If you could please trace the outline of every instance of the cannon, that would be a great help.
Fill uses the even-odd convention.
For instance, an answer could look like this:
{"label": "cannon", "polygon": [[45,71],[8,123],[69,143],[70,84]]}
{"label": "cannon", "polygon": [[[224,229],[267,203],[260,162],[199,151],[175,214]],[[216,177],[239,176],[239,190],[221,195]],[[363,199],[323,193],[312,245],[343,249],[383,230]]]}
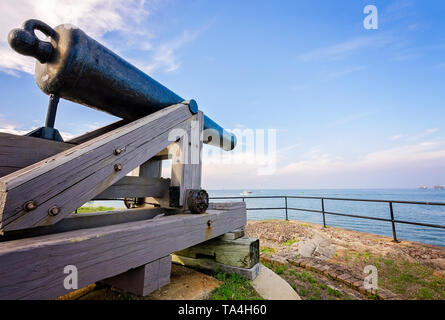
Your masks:
{"label": "cannon", "polygon": [[[53,127],[55,114],[59,97],[102,111],[127,120],[135,120],[185,100],[101,44],[90,37],[80,29],[72,25],[66,24],[59,25],[54,29],[42,21],[32,19],[25,22],[22,29],[13,29],[8,36],[8,41],[11,47],[19,53],[36,58],[35,79],[40,89],[51,97],[45,129],[49,131]],[[204,115],[204,130],[212,130],[204,142],[221,148],[225,150],[232,150],[236,144],[235,136],[225,130],[208,116]],[[198,106],[195,100],[189,100],[190,111],[196,115]],[[42,41],[35,35],[35,30],[39,30],[48,37],[48,41]],[[44,133],[42,136],[40,129],[41,137],[47,137]]]}
{"label": "cannon", "polygon": [[[235,137],[205,115],[194,100],[185,100],[73,26],[63,25],[53,28],[38,20],[27,20],[21,29],[14,29],[9,34],[9,42],[14,51],[37,58],[35,76],[38,86],[50,96],[46,125],[23,136],[0,132],[0,299],[51,299],[99,281],[135,294],[144,296],[170,282],[171,254],[178,253],[174,261],[190,262],[189,248],[212,239],[211,256],[232,257],[224,260],[207,261],[206,265],[215,269],[231,270],[253,278],[259,273],[258,239],[241,238],[247,219],[245,202],[209,203],[209,194],[201,188],[202,162],[201,158],[203,142],[230,151],[236,146]],[[123,119],[64,142],[54,125],[57,107],[60,97],[112,114]],[[127,209],[87,213],[78,212],[78,208],[93,200],[124,200]],[[65,286],[67,267],[75,267],[79,276],[77,287]],[[171,158],[171,177],[162,176],[162,162]],[[36,37],[35,30],[43,32],[49,38],[45,42]]]}
{"label": "cannon", "polygon": [[[23,230],[55,224],[83,204],[91,200],[123,200],[129,209],[150,206],[165,208],[181,208],[186,211],[199,214],[205,213],[209,204],[209,194],[201,188],[201,160],[202,142],[230,151],[236,146],[236,138],[203,113],[193,99],[187,101],[108,49],[75,26],[63,24],[53,28],[39,20],[32,19],[26,21],[21,28],[11,30],[8,35],[8,43],[18,53],[36,58],[35,79],[40,89],[50,96],[45,126],[30,132],[26,136],[39,139],[30,141],[23,137],[0,135],[0,225],[0,233],[6,231]],[[53,126],[60,97],[122,118],[121,120],[65,142]],[[161,178],[162,161],[166,159],[172,159],[171,179]],[[41,32],[48,37],[43,41],[36,36],[36,30]]]}

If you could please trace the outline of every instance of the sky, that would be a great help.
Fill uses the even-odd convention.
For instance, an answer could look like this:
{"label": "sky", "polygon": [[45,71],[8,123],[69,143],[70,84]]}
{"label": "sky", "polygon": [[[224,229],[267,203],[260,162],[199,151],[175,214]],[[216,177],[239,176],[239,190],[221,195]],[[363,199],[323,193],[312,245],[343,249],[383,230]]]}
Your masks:
{"label": "sky", "polygon": [[[231,158],[228,162],[211,160],[219,153],[206,147],[204,151],[203,187],[210,189],[392,188],[413,188],[423,185],[445,184],[445,93],[444,86],[445,64],[445,2],[438,0],[387,0],[383,1],[339,0],[334,1],[318,0],[285,1],[145,0],[75,0],[17,0],[0,2],[0,131],[18,134],[24,134],[44,124],[48,98],[36,85],[33,76],[35,59],[19,55],[9,48],[6,40],[8,32],[30,18],[41,19],[53,27],[63,23],[72,23],[186,99],[195,98],[203,111],[227,129],[276,130],[276,153],[261,155],[242,141],[235,152],[222,154],[222,158]],[[116,121],[113,116],[62,100],[57,115],[56,126],[65,139]],[[364,29],[364,7],[374,5],[378,10],[378,29]],[[273,174],[260,174],[258,169],[275,156]]]}

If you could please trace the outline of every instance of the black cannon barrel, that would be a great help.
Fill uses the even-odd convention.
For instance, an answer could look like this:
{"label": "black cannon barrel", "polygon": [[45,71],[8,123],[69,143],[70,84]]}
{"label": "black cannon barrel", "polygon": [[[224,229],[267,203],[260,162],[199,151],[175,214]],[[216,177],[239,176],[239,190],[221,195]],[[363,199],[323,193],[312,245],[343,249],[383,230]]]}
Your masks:
{"label": "black cannon barrel", "polygon": [[[9,45],[17,52],[36,58],[35,77],[37,84],[44,93],[57,95],[62,98],[103,111],[124,119],[133,120],[140,118],[174,104],[181,103],[185,100],[89,36],[77,27],[67,24],[60,25],[53,29],[42,21],[36,20],[28,20],[23,25],[23,29],[13,29],[8,36]],[[225,130],[205,115],[204,122],[204,129],[212,132],[204,142],[231,151],[236,145],[236,137]],[[36,37],[35,30],[39,30],[47,36],[50,41],[43,41]],[[197,103],[192,99],[189,103],[191,112],[197,112]]]}

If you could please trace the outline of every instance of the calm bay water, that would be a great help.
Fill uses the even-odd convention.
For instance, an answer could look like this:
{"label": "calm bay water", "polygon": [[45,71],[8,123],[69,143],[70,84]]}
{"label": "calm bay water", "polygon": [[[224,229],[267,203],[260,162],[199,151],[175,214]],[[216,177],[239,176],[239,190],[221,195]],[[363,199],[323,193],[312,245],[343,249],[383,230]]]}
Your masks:
{"label": "calm bay water", "polygon": [[[420,201],[425,202],[445,202],[445,191],[436,190],[404,189],[358,189],[278,190],[253,190],[252,196],[280,196],[284,195],[297,196],[306,196],[384,200]],[[394,204],[394,211],[395,219],[416,222],[445,225],[445,206],[435,206]],[[389,204],[385,203],[356,202],[325,200],[325,211],[383,218],[390,218]],[[327,225],[388,236],[392,236],[391,223],[386,222],[338,216],[326,215],[326,221]],[[433,228],[401,224],[396,224],[398,238],[431,244],[445,246],[445,230]],[[248,220],[276,219],[285,219],[285,210],[265,210],[263,211],[248,211]],[[247,208],[284,207],[284,199],[250,199],[246,197]],[[288,207],[317,210],[321,210],[321,201],[310,199],[288,199]],[[322,224],[322,215],[318,213],[302,212],[288,210],[289,219],[293,219]],[[211,197],[239,196],[243,190],[208,190]],[[115,201],[104,202],[100,201],[95,204],[117,207],[123,207],[123,203]]]}
{"label": "calm bay water", "polygon": [[[445,191],[441,190],[399,189],[335,189],[309,190],[253,190],[251,196],[272,196],[277,195],[306,196],[382,200],[393,200],[435,202],[445,202]],[[408,221],[441,225],[445,225],[445,206],[437,206],[393,204],[395,219]],[[358,202],[325,200],[325,211],[390,219],[389,205],[385,203]],[[393,237],[391,223],[387,222],[338,216],[326,215],[326,222],[328,226],[334,226]],[[401,224],[396,224],[398,238],[431,244],[445,246],[445,230],[426,227]],[[276,219],[285,219],[285,210],[265,210],[263,211],[248,211],[248,220]],[[284,199],[250,199],[246,197],[247,208],[285,207]],[[321,201],[312,199],[288,199],[288,207],[317,210],[321,210]],[[293,219],[322,224],[322,215],[317,213],[294,211],[288,210],[289,219]],[[209,190],[210,197],[239,196],[244,190]]]}

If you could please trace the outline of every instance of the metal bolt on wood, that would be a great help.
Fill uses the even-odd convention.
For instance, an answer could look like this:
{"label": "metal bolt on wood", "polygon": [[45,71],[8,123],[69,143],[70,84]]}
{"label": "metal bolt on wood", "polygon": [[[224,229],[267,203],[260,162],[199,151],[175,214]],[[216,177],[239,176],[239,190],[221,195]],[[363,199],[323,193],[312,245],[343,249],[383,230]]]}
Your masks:
{"label": "metal bolt on wood", "polygon": [[48,214],[51,216],[55,216],[59,214],[60,212],[60,208],[56,206],[51,207],[48,211]]}
{"label": "metal bolt on wood", "polygon": [[120,164],[115,164],[114,166],[114,170],[118,172],[119,171],[121,171],[123,167],[122,168],[122,164],[118,163]]}
{"label": "metal bolt on wood", "polygon": [[117,147],[114,151],[115,156],[116,155],[120,155],[122,152],[122,150],[118,148]]}
{"label": "metal bolt on wood", "polygon": [[35,201],[29,201],[25,203],[24,206],[25,211],[31,211],[36,209],[37,207],[37,205]]}

